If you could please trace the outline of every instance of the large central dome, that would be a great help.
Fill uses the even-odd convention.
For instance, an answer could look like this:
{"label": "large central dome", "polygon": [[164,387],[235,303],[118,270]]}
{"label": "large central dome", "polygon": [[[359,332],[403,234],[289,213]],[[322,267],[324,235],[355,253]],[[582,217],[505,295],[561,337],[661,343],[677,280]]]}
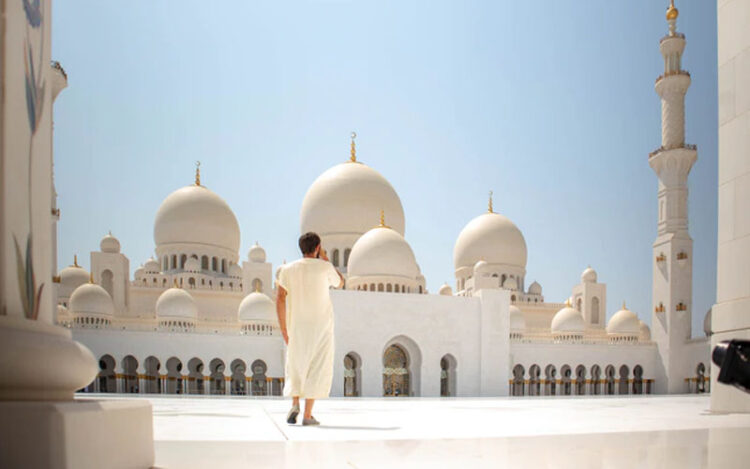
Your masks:
{"label": "large central dome", "polygon": [[227,203],[215,193],[200,185],[190,185],[177,190],[169,195],[162,203],[157,213],[154,228],[154,239],[157,247],[173,244],[198,244],[227,249],[234,253],[239,252],[240,238],[240,231],[236,217]]}
{"label": "large central dome", "polygon": [[302,233],[311,231],[323,235],[346,234],[363,234],[371,229],[382,209],[388,215],[389,223],[394,230],[403,236],[405,229],[404,211],[399,197],[389,182],[377,171],[359,162],[347,162],[330,168],[315,180],[307,192],[302,205],[300,220]]}
{"label": "large central dome", "polygon": [[490,264],[500,264],[509,265],[525,269],[527,260],[527,248],[523,235],[516,225],[505,216],[492,212],[487,212],[471,220],[464,228],[459,235],[454,248],[454,265],[456,269],[472,266],[481,259]]}

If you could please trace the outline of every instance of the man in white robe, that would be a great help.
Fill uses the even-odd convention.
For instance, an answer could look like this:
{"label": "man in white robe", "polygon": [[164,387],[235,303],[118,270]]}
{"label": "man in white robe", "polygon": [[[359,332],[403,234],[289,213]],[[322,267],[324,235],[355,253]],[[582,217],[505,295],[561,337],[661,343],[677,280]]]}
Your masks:
{"label": "man in white robe", "polygon": [[300,411],[299,398],[306,399],[302,425],[319,425],[318,421],[311,415],[315,399],[328,398],[333,378],[334,334],[333,308],[329,292],[331,287],[339,288],[344,286],[344,278],[329,261],[326,252],[321,248],[319,235],[307,232],[299,238],[299,245],[303,258],[285,266],[278,275],[276,307],[281,331],[287,346],[284,395],[293,397],[293,405],[287,417],[287,423],[294,424]]}

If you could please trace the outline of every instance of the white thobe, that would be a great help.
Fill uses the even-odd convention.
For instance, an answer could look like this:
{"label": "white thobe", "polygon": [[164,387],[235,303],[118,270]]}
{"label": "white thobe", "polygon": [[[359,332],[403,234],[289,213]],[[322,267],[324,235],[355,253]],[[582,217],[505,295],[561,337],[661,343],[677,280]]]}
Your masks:
{"label": "white thobe", "polygon": [[334,331],[333,308],[330,297],[330,287],[339,285],[340,279],[336,270],[330,262],[313,258],[303,258],[284,267],[278,276],[278,285],[287,290],[287,304],[286,321],[289,340],[285,368],[285,380],[284,395],[310,399],[328,398],[332,382],[334,353]]}

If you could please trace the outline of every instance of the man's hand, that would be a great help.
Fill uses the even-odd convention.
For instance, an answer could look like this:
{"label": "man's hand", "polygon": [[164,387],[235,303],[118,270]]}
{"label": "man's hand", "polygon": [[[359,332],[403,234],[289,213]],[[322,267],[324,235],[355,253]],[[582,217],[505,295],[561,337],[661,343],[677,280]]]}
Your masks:
{"label": "man's hand", "polygon": [[320,254],[319,252],[320,259],[327,261],[329,261],[329,259],[327,255],[327,251],[321,247],[320,250]]}

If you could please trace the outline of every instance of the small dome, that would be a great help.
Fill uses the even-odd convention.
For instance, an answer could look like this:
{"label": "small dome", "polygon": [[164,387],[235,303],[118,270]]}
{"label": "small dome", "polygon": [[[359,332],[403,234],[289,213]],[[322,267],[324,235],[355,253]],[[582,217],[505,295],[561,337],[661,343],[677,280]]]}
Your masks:
{"label": "small dome", "polygon": [[642,321],[639,321],[639,341],[642,341],[647,342],[651,340],[651,333],[650,329],[648,325]]}
{"label": "small dome", "polygon": [[272,322],[276,320],[276,311],[274,302],[265,294],[257,292],[253,292],[246,296],[241,302],[238,310],[239,320],[245,322],[253,322],[257,321]]}
{"label": "small dome", "polygon": [[607,324],[606,330],[610,334],[639,335],[640,331],[640,322],[636,314],[626,308],[625,304],[623,304],[623,308],[614,314]]}
{"label": "small dome", "polygon": [[146,262],[143,267],[144,271],[147,273],[152,274],[156,274],[160,273],[161,269],[161,267],[158,261],[157,261],[151,257]]}
{"label": "small dome", "polygon": [[119,253],[121,248],[119,240],[113,236],[110,232],[101,239],[100,244],[100,248],[101,252],[110,253]]}
{"label": "small dome", "polygon": [[188,272],[199,273],[201,272],[201,261],[194,257],[189,257],[185,263],[184,270]]}
{"label": "small dome", "polygon": [[156,315],[160,317],[196,319],[198,311],[197,305],[191,295],[186,291],[180,288],[174,287],[163,292],[159,297],[156,303]]}
{"label": "small dome", "polygon": [[408,243],[400,233],[386,226],[379,226],[370,230],[358,239],[352,248],[349,259],[348,270],[350,278],[372,276],[389,276],[407,278],[415,281],[420,274],[414,254]]}
{"label": "small dome", "polygon": [[146,272],[142,264],[140,267],[135,270],[134,275],[135,278],[138,279],[144,276]]}
{"label": "small dome", "polygon": [[510,331],[517,332],[525,330],[526,326],[525,321],[523,314],[519,308],[514,305],[510,305],[509,309],[510,323]]}
{"label": "small dome", "polygon": [[467,224],[460,233],[454,246],[454,266],[456,270],[474,265],[478,260],[482,259],[493,265],[497,264],[508,265],[525,269],[527,260],[527,248],[523,235],[516,225],[505,216],[493,212],[489,212],[476,217]]}
{"label": "small dome", "polygon": [[266,263],[266,253],[264,249],[256,243],[250,249],[248,252],[248,261],[255,263]]}
{"label": "small dome", "polygon": [[229,271],[228,275],[232,277],[241,278],[243,274],[242,269],[238,264],[231,264],[229,267]]}
{"label": "small dome", "polygon": [[69,310],[64,306],[62,305],[58,305],[57,308],[57,313],[58,317],[63,316],[65,316],[69,314]]}
{"label": "small dome", "polygon": [[596,271],[589,266],[582,272],[581,277],[581,282],[584,283],[597,283],[597,275]]}
{"label": "small dome", "polygon": [[504,288],[508,290],[517,290],[517,281],[512,277],[508,277],[503,284],[503,288]]}
{"label": "small dome", "polygon": [[451,286],[446,283],[439,288],[439,294],[445,296],[452,296],[453,292]]}
{"label": "small dome", "polygon": [[489,273],[490,269],[490,268],[489,264],[485,261],[483,260],[479,260],[474,264],[473,268],[474,274],[485,274]]}
{"label": "small dome", "polygon": [[70,298],[70,308],[72,312],[77,314],[110,316],[114,314],[114,308],[112,300],[110,296],[105,289],[98,285],[93,283],[87,283],[78,287],[73,293]]}
{"label": "small dome", "polygon": [[580,333],[584,332],[585,326],[585,322],[581,313],[568,304],[557,312],[553,318],[551,324],[551,332],[556,333],[560,333],[571,332]]}
{"label": "small dome", "polygon": [[712,334],[712,328],[711,330],[712,322],[712,308],[709,308],[704,318],[703,327],[704,333],[706,337],[710,337]]}
{"label": "small dome", "polygon": [[76,288],[88,282],[90,277],[89,273],[83,268],[77,265],[77,259],[76,257],[74,264],[61,270],[59,273],[60,281],[60,285],[58,291],[58,295],[64,298],[70,296]]}
{"label": "small dome", "polygon": [[542,289],[541,285],[537,282],[535,281],[529,286],[528,291],[528,293],[534,295],[542,295]]}

